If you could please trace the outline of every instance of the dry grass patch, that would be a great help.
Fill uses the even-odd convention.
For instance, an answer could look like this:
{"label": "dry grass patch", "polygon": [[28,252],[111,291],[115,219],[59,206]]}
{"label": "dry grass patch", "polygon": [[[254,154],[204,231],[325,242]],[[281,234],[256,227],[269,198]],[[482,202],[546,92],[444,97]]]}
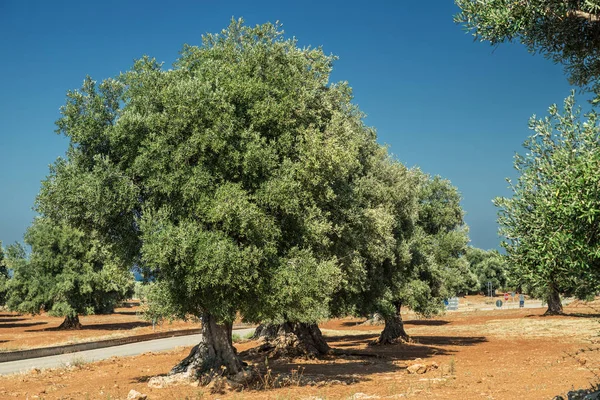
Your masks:
{"label": "dry grass patch", "polygon": [[463,335],[474,331],[483,336],[492,336],[500,338],[519,338],[553,337],[558,340],[572,342],[576,340],[586,343],[595,342],[600,336],[600,324],[597,318],[544,317],[533,317],[529,318],[512,319],[508,324],[506,319],[490,320],[481,323],[469,325],[464,324],[458,325],[451,324],[442,326],[414,327],[409,327],[409,334],[418,335],[425,333],[430,334],[458,334]]}

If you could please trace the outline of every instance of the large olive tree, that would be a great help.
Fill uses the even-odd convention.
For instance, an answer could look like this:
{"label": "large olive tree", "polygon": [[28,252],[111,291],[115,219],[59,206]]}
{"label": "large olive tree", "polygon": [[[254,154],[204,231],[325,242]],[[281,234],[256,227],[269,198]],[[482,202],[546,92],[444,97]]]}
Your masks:
{"label": "large olive tree", "polygon": [[241,21],[233,21],[223,32],[204,36],[202,46],[185,46],[171,70],[146,57],[137,61],[131,70],[99,84],[88,78],[80,90],[69,92],[57,130],[67,136],[71,143],[66,159],[56,162],[38,197],[38,209],[43,215],[65,221],[82,230],[97,232],[116,255],[142,267],[157,282],[170,311],[180,315],[190,314],[202,317],[203,340],[173,371],[198,372],[223,367],[231,375],[244,368],[232,345],[231,324],[238,313],[248,320],[311,323],[328,316],[330,298],[344,277],[341,262],[333,246],[340,234],[338,221],[352,205],[354,177],[362,174],[365,159],[376,146],[374,132],[363,125],[361,112],[351,103],[351,90],[346,83],[328,83],[334,59],[319,48],[299,48],[294,40],[285,39],[278,27],[270,24],[253,27],[244,26]]}

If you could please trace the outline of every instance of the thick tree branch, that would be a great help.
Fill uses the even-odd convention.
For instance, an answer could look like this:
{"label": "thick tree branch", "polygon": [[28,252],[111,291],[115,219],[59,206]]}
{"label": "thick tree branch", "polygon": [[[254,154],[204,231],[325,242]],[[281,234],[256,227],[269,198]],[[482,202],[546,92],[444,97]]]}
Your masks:
{"label": "thick tree branch", "polygon": [[576,10],[569,13],[570,16],[574,16],[579,18],[583,18],[588,20],[591,22],[598,22],[600,21],[600,17],[599,15],[593,14],[579,10]]}

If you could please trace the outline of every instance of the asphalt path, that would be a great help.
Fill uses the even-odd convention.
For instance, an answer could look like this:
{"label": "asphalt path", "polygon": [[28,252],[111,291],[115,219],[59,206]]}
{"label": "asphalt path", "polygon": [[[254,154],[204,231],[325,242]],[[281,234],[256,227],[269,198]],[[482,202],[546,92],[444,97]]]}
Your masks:
{"label": "asphalt path", "polygon": [[[105,359],[113,357],[133,356],[148,352],[161,352],[170,350],[179,347],[194,346],[200,342],[202,335],[200,334],[191,335],[159,339],[140,342],[104,348],[59,355],[14,361],[0,363],[0,375],[4,375],[24,372],[35,368],[42,369],[62,367],[81,362],[91,362]],[[243,336],[253,331],[255,328],[246,328],[233,331],[238,335]]]}

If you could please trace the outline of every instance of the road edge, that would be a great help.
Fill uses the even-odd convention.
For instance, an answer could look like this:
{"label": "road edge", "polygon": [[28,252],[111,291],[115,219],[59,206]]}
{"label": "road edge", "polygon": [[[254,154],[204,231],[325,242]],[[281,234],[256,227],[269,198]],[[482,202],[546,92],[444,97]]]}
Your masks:
{"label": "road edge", "polygon": [[[161,332],[139,335],[127,336],[118,338],[94,341],[79,343],[55,346],[37,348],[0,353],[0,363],[43,357],[80,352],[81,351],[91,350],[128,344],[158,339],[191,335],[200,334],[202,330],[199,328]],[[254,327],[254,325],[237,325],[233,327],[234,330]]]}

